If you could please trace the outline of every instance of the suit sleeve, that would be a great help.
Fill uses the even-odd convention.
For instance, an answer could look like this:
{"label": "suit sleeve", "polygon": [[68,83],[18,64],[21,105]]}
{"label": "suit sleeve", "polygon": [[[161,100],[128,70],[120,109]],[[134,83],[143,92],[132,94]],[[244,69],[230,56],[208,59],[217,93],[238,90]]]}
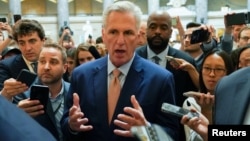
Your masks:
{"label": "suit sleeve", "polygon": [[3,88],[4,81],[10,78],[11,78],[11,72],[8,66],[2,62],[0,60],[0,90],[4,89]]}

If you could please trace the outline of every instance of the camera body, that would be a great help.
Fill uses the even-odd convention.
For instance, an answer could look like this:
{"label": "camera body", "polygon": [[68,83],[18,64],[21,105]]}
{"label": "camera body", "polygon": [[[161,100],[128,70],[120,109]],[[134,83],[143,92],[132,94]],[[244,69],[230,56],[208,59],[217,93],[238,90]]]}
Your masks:
{"label": "camera body", "polygon": [[227,26],[238,25],[246,24],[250,23],[250,12],[245,13],[241,12],[243,13],[237,13],[229,15],[226,15],[225,19],[226,17],[226,20]]}

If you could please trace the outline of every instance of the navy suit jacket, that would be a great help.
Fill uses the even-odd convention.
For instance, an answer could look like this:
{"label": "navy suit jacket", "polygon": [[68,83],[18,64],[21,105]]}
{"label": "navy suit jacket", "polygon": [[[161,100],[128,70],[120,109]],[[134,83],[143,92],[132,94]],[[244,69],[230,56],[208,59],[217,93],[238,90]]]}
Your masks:
{"label": "navy suit jacket", "polygon": [[[59,140],[59,135],[57,129],[56,123],[55,116],[50,100],[48,100],[47,107],[45,114],[40,115],[34,118],[37,122],[45,128],[58,140]],[[22,100],[26,99],[30,97],[30,88],[29,90],[25,92],[14,97],[14,103],[17,103]],[[63,81],[64,88],[64,94],[63,92],[64,97],[64,101],[66,101],[66,96],[68,92],[70,85],[68,82]],[[31,85],[42,85],[42,84],[37,78],[34,83]]]}
{"label": "navy suit jacket", "polygon": [[[177,70],[170,65],[168,61],[165,68],[168,70],[173,74],[175,82],[175,86],[176,102],[177,105],[182,107],[183,103],[186,98],[187,97],[183,96],[183,93],[189,91],[197,91],[197,89],[193,83],[190,76],[189,75],[186,71],[181,70]],[[171,47],[169,47],[168,54],[165,54],[171,56],[172,56],[176,58],[181,58],[185,60],[194,66],[195,66],[195,62],[193,58],[184,52]],[[147,59],[148,55],[147,50],[147,46],[143,46],[136,49],[137,54],[146,59]]]}
{"label": "navy suit jacket", "polygon": [[[108,77],[107,66],[108,57],[106,56],[96,60],[82,65],[76,68],[73,72],[70,89],[68,94],[65,112],[61,121],[62,129],[66,136],[75,141],[81,140],[88,141],[130,141],[137,140],[134,138],[127,138],[116,136],[113,132],[113,130],[118,128],[112,123],[108,125],[107,104],[107,81]],[[169,135],[175,139],[179,130],[179,122],[176,117],[165,114],[161,111],[161,106],[163,102],[175,104],[174,85],[173,75],[169,72],[153,63],[146,60],[137,55],[136,54],[132,63],[123,86],[121,92],[113,117],[112,121],[116,118],[118,114],[123,113],[123,108],[127,106],[132,107],[131,100],[131,95],[135,95],[143,110],[145,116],[148,121],[162,126]],[[73,134],[70,132],[68,123],[69,111],[72,105],[72,96],[74,92],[78,93],[80,100],[80,106],[83,113],[89,120],[88,124],[93,125],[93,130],[86,132],[81,132],[77,134]]]}
{"label": "navy suit jacket", "polygon": [[250,67],[246,67],[248,68],[243,68],[234,72],[231,74],[222,78],[218,83],[215,90],[215,100],[214,119],[214,123],[217,124],[229,124],[236,125],[243,124],[247,109],[248,109],[250,100]]}
{"label": "navy suit jacket", "polygon": [[0,90],[2,90],[4,81],[7,79],[12,78],[16,79],[19,73],[22,69],[26,69],[29,70],[28,67],[25,62],[24,59],[23,59],[21,54],[19,54],[12,57],[8,58],[7,58],[1,61],[0,62]]}
{"label": "navy suit jacket", "polygon": [[1,106],[0,115],[0,139],[3,141],[56,141],[56,139],[45,129],[41,126],[22,110],[18,108],[13,104],[8,101],[3,97],[0,94],[0,108]]}

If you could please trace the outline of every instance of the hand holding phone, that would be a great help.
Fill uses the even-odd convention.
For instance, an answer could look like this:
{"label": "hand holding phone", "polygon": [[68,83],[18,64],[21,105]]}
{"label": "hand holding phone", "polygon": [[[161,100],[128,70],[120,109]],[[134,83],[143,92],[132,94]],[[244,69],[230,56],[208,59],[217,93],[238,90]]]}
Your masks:
{"label": "hand holding phone", "polygon": [[49,90],[48,86],[40,85],[33,85],[31,86],[30,95],[30,99],[33,100],[39,100],[42,105],[43,105],[45,110],[46,110],[47,104],[49,97]]}
{"label": "hand holding phone", "polygon": [[172,64],[173,62],[174,67],[178,67],[177,68],[181,65],[180,64],[174,57],[170,56],[166,56],[167,61],[171,62]]}
{"label": "hand holding phone", "polygon": [[190,119],[194,117],[199,117],[199,113],[195,112],[191,112],[190,110],[186,109],[183,108],[172,104],[167,103],[163,103],[161,108],[162,112],[177,116],[178,117],[182,118],[184,115],[188,115],[188,116]]}
{"label": "hand holding phone", "polygon": [[18,81],[22,81],[20,82],[27,84],[25,85],[30,86],[34,81],[37,76],[35,73],[33,73],[26,69],[22,69],[20,73],[18,75],[16,80]]}

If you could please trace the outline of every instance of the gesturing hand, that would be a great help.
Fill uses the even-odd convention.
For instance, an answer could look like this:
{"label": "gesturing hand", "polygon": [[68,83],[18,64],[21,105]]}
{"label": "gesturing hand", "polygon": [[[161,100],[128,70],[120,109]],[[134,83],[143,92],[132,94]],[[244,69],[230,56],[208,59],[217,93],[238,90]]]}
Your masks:
{"label": "gesturing hand", "polygon": [[123,130],[115,129],[114,132],[116,135],[128,137],[132,137],[132,133],[130,132],[130,128],[133,126],[142,126],[147,124],[148,123],[144,116],[142,109],[139,104],[134,95],[132,95],[131,98],[131,102],[133,106],[133,108],[131,107],[126,107],[125,106],[124,111],[126,114],[119,114],[116,120],[114,120],[114,124],[120,127],[125,130]]}
{"label": "gesturing hand", "polygon": [[79,132],[80,131],[88,131],[93,129],[94,128],[90,125],[84,125],[88,123],[88,118],[84,117],[84,113],[80,111],[82,110],[81,109],[79,103],[79,98],[78,94],[74,93],[73,96],[73,106],[70,108],[69,113],[69,125],[71,129],[71,130]]}

